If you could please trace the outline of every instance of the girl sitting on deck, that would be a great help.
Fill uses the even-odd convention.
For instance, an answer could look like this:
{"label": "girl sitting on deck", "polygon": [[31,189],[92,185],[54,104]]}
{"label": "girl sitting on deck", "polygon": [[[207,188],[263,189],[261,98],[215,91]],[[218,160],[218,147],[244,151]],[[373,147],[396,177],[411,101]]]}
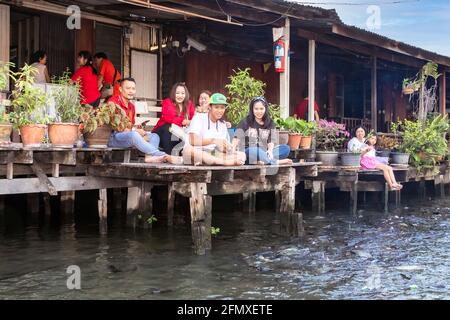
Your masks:
{"label": "girl sitting on deck", "polygon": [[210,108],[208,113],[196,113],[191,122],[188,131],[188,137],[185,142],[183,153],[184,163],[197,165],[201,164],[210,165],[219,165],[228,166],[243,165],[245,162],[245,154],[241,152],[237,152],[233,151],[232,146],[228,141],[228,131],[225,123],[222,119],[228,104],[225,96],[219,93],[211,95],[210,104]]}
{"label": "girl sitting on deck", "polygon": [[273,134],[275,131],[275,125],[269,114],[269,107],[268,103],[264,97],[256,97],[251,101],[248,115],[237,125],[237,130],[232,143],[234,149],[238,148],[244,150],[247,158],[246,163],[263,165],[268,164],[292,164],[292,160],[288,158],[290,151],[290,147],[285,144],[275,146],[276,138]]}
{"label": "girl sitting on deck", "polygon": [[371,135],[367,140],[367,144],[361,147],[361,167],[365,170],[372,170],[377,169],[382,170],[386,181],[392,190],[400,190],[404,187],[397,182],[392,167],[387,164],[386,158],[376,157],[375,146],[377,139],[376,135]]}

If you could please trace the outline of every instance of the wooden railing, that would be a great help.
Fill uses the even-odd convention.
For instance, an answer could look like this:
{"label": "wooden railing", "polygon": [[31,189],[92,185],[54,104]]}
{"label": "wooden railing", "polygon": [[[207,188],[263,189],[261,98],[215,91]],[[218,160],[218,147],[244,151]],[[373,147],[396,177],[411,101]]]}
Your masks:
{"label": "wooden railing", "polygon": [[340,123],[341,123],[345,124],[348,131],[350,131],[360,126],[364,128],[366,131],[367,132],[371,130],[371,119],[349,118],[344,117],[340,119]]}

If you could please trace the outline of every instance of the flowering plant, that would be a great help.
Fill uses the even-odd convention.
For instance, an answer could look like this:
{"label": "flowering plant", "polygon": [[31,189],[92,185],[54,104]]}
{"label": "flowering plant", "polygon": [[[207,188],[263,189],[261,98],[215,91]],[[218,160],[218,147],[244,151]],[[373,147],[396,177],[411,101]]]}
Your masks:
{"label": "flowering plant", "polygon": [[91,133],[95,131],[99,127],[105,125],[109,125],[113,130],[121,132],[127,129],[132,129],[132,124],[121,107],[117,105],[112,102],[109,102],[98,108],[93,108],[92,106],[86,105],[83,112],[80,117],[82,124],[80,127],[84,132]]}
{"label": "flowering plant", "polygon": [[333,121],[319,120],[316,135],[316,149],[326,151],[335,151],[342,148],[345,141],[350,135],[346,129],[345,124],[340,124]]}

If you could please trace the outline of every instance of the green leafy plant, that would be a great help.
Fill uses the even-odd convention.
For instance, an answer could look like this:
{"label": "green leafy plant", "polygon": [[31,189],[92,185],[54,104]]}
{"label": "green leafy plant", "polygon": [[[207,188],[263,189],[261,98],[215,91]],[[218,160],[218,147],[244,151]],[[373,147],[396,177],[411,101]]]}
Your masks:
{"label": "green leafy plant", "polygon": [[212,235],[216,235],[220,232],[220,228],[211,227],[211,233]]}
{"label": "green leafy plant", "polygon": [[48,124],[50,119],[45,115],[45,108],[48,101],[48,97],[44,91],[34,85],[34,76],[38,69],[26,64],[15,74],[15,84],[12,93],[13,102],[12,100],[13,111],[10,115],[10,117],[17,127],[21,127],[25,125],[34,124]]}
{"label": "green leafy plant", "polygon": [[[249,107],[251,100],[255,97],[264,95],[266,85],[263,81],[252,78],[250,74],[251,68],[247,68],[243,70],[239,69],[237,71],[233,70],[234,74],[229,77],[230,83],[225,86],[228,92],[230,98],[230,102],[227,111],[227,118],[235,127],[248,113]],[[279,116],[279,107],[276,105],[269,105],[269,111],[272,118]]]}
{"label": "green leafy plant", "polygon": [[317,128],[317,123],[304,120],[305,119],[297,119],[298,124],[300,133],[302,136],[307,137],[311,136],[316,132]]}
{"label": "green leafy plant", "polygon": [[86,133],[90,133],[94,132],[97,128],[103,125],[109,125],[113,130],[121,132],[127,129],[132,129],[132,124],[122,108],[112,102],[104,104],[98,108],[94,108],[91,106],[87,105],[83,107],[83,111],[81,114],[80,119],[82,123],[82,128]]}
{"label": "green leafy plant", "polygon": [[71,80],[69,72],[65,71],[61,77],[52,79],[52,83],[56,84],[58,87],[52,92],[52,96],[55,100],[56,114],[56,122],[70,123],[74,123],[78,122],[81,114],[83,110],[81,104],[80,84],[77,82],[73,84]]}
{"label": "green leafy plant", "polygon": [[152,224],[157,221],[157,218],[153,215],[152,215],[147,219],[147,223],[151,225]]}
{"label": "green leafy plant", "polygon": [[402,132],[402,141],[398,148],[399,152],[404,152],[410,154],[410,164],[419,169],[434,167],[438,161],[444,158],[448,153],[448,146],[445,137],[450,128],[447,116],[440,115],[431,119],[427,119],[426,122],[405,120],[392,124],[392,131],[396,133],[400,131]]}
{"label": "green leafy plant", "polygon": [[9,79],[15,79],[15,75],[13,71],[11,70],[16,66],[12,63],[8,62],[4,63],[5,62],[0,61],[0,91],[8,89],[7,88],[7,84],[8,86]]}

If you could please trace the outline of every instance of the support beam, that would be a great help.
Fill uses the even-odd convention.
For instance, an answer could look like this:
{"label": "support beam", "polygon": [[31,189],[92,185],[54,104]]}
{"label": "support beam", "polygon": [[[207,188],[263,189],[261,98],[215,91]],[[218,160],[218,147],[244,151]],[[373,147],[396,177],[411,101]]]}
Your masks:
{"label": "support beam", "polygon": [[447,72],[443,71],[440,80],[440,112],[445,115],[447,113],[446,108],[446,89],[447,91],[446,84],[446,73]]}
{"label": "support beam", "polygon": [[371,79],[371,123],[372,129],[376,132],[378,131],[377,124],[377,115],[378,117],[377,110],[377,61],[377,57],[373,56],[372,74]]}
{"label": "support beam", "polygon": [[309,40],[309,47],[308,80],[308,121],[314,121],[314,113],[315,93],[315,67],[316,47],[315,40]]}
{"label": "support beam", "polygon": [[101,235],[103,235],[107,234],[107,189],[100,189],[99,192],[98,208],[99,216],[99,231]]}
{"label": "support beam", "polygon": [[289,117],[290,111],[290,59],[289,55],[290,47],[290,22],[289,18],[285,18],[285,25],[283,35],[285,42],[286,47],[285,48],[285,72],[280,73],[280,105],[281,117],[285,118]]}

